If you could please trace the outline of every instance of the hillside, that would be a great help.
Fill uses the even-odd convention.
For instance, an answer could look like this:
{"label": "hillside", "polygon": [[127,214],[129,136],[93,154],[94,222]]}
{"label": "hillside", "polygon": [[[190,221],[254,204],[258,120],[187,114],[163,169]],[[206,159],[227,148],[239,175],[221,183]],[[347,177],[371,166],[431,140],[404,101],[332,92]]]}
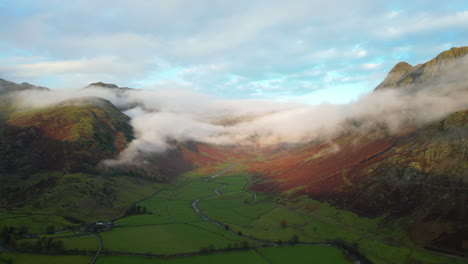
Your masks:
{"label": "hillside", "polygon": [[21,111],[14,109],[5,116],[5,121],[0,124],[0,200],[2,211],[32,214],[32,216],[13,224],[29,226],[31,232],[44,232],[48,224],[61,228],[99,219],[116,217],[122,214],[134,199],[138,199],[152,193],[153,189],[150,182],[140,179],[125,177],[109,177],[97,176],[96,165],[102,160],[116,157],[128,144],[133,137],[131,127],[128,123],[129,118],[123,114],[108,101],[100,98],[81,98],[64,102],[50,107]]}
{"label": "hillside", "polygon": [[2,95],[11,92],[27,90],[50,90],[47,88],[30,84],[25,82],[20,84],[19,84],[5,80],[1,78],[0,79],[0,95]]}
{"label": "hillside", "polygon": [[468,64],[468,59],[466,56],[468,53],[468,47],[454,47],[437,55],[436,57],[425,63],[413,66],[405,62],[401,62],[395,65],[384,80],[374,89],[376,90],[398,88],[410,86],[410,87],[425,84],[436,84],[442,81],[447,83],[455,79],[460,82],[467,81],[463,71]]}
{"label": "hillside", "polygon": [[[281,194],[291,200],[300,200],[303,196],[329,203],[339,208],[352,211],[363,217],[380,219],[387,226],[396,225],[403,228],[414,243],[433,248],[442,248],[459,252],[467,252],[468,222],[468,110],[451,114],[438,121],[420,127],[408,125],[405,130],[394,133],[376,130],[365,133],[346,132],[330,142],[312,142],[307,145],[278,149],[275,153],[265,152],[261,159],[250,164],[250,171],[260,178],[251,189]],[[442,53],[429,62],[413,67],[405,63],[397,64],[382,83],[375,89],[412,89],[420,84],[429,82],[438,83],[442,86],[447,74],[460,73],[441,70],[448,65],[455,66],[468,51],[466,47],[452,49]],[[468,89],[466,82],[457,80],[458,89]]]}
{"label": "hillside", "polygon": [[230,158],[235,157],[233,151],[223,148],[196,143],[181,144],[176,142],[171,143],[173,147],[164,153],[142,155],[130,163],[120,163],[114,166],[104,166],[101,161],[118,158],[120,152],[125,149],[133,138],[133,130],[129,122],[129,117],[124,114],[109,101],[101,98],[91,97],[69,100],[45,108],[21,109],[14,107],[7,97],[1,97],[6,106],[2,108],[3,120],[0,124],[0,197],[0,212],[4,210],[11,212],[53,216],[55,225],[61,228],[79,223],[120,217],[134,201],[152,194],[158,182],[174,182],[177,176],[196,167],[215,167],[226,162]]}
{"label": "hillside", "polygon": [[[395,131],[381,124],[361,129],[359,117],[345,120],[340,133],[325,141],[317,139],[306,143],[280,143],[266,147],[229,145],[223,146],[194,141],[178,141],[166,136],[167,149],[162,153],[133,149],[131,160],[122,154],[134,138],[130,118],[108,100],[92,97],[70,100],[44,108],[26,109],[15,108],[4,96],[0,127],[0,210],[3,224],[19,228],[27,226],[32,234],[44,233],[49,222],[59,229],[72,228],[95,221],[117,219],[115,230],[102,234],[107,248],[115,252],[144,253],[154,247],[170,253],[185,253],[200,250],[193,243],[183,244],[189,235],[180,233],[181,227],[191,230],[200,224],[197,234],[207,231],[205,237],[217,233],[234,240],[252,239],[251,244],[268,242],[275,246],[285,242],[330,243],[341,246],[359,256],[369,257],[374,262],[417,263],[431,259],[426,263],[447,263],[445,257],[464,260],[467,255],[468,219],[468,109],[451,113],[434,121],[415,123],[407,121],[402,129]],[[441,89],[441,93],[454,93],[463,96],[468,88],[463,72],[467,48],[454,48],[440,54],[429,62],[414,67],[406,63],[398,63],[376,89],[376,94],[389,89],[407,94],[417,93],[421,89]],[[154,242],[165,238],[154,231],[160,228],[167,231],[172,243],[182,245],[179,251],[163,243],[156,246],[139,239],[144,238]],[[121,99],[128,95],[128,89],[105,83],[94,83],[84,88],[110,89]],[[227,127],[244,122],[254,122],[254,117],[226,119],[219,123]],[[221,251],[233,247],[219,239],[212,239]],[[116,234],[123,234],[137,243],[128,243],[116,238]],[[207,249],[213,245],[205,241]]]}
{"label": "hillside", "polygon": [[16,172],[27,173],[56,170],[70,172],[92,172],[94,168],[101,160],[115,157],[120,151],[124,149],[132,138],[132,129],[128,123],[129,118],[123,114],[108,101],[97,98],[83,98],[65,102],[59,105],[46,108],[21,111],[12,113],[6,121],[0,125],[0,154],[3,158],[0,162],[0,172]]}

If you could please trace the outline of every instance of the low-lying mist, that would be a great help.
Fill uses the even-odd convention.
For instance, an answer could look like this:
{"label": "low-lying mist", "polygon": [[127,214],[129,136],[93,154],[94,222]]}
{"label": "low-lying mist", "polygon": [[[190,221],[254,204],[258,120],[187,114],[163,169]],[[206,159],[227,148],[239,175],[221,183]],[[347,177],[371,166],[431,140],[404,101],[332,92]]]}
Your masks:
{"label": "low-lying mist", "polygon": [[324,104],[313,106],[296,103],[284,103],[261,100],[226,100],[185,90],[120,90],[98,87],[89,87],[85,89],[45,91],[26,91],[18,92],[13,99],[23,107],[44,107],[75,98],[94,96],[109,100],[130,117],[136,138],[120,156],[120,161],[130,161],[139,153],[160,153],[170,148],[169,141],[193,141],[225,145],[248,146],[269,146],[282,143],[303,143],[315,140],[331,140],[341,133],[351,131],[363,134],[383,127],[386,133],[396,133],[409,126],[420,126],[442,118],[450,113],[468,108],[468,77],[460,73],[467,72],[466,62],[463,67],[457,69],[458,74],[446,74],[435,82],[394,89],[383,89],[363,96],[351,103],[345,105],[333,104]]}

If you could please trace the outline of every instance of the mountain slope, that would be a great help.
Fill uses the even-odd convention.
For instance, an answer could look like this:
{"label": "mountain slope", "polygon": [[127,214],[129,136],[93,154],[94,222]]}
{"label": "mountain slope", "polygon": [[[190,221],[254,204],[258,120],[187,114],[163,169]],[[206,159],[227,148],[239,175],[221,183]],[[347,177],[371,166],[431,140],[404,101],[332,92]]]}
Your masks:
{"label": "mountain slope", "polygon": [[[129,118],[108,101],[100,98],[89,97],[66,101],[49,107],[29,110],[14,110],[6,116],[4,122],[0,122],[0,195],[0,208],[15,212],[42,215],[51,215],[58,219],[64,219],[57,228],[64,228],[82,222],[95,221],[101,219],[111,219],[122,215],[132,202],[154,193],[154,183],[144,179],[119,176],[101,176],[96,166],[104,159],[116,158],[133,138],[132,127],[128,124]],[[45,224],[30,222],[29,227],[45,228]]]}
{"label": "mountain slope", "polygon": [[[259,181],[252,188],[256,190],[273,192],[294,199],[304,196],[330,203],[340,208],[352,211],[362,216],[382,219],[386,223],[398,223],[404,227],[414,242],[425,246],[441,248],[467,253],[468,220],[468,109],[457,112],[424,126],[410,125],[402,131],[390,133],[385,130],[368,131],[364,133],[346,132],[329,142],[312,142],[307,145],[277,150],[276,153],[265,153],[263,159],[252,163],[249,168],[254,174],[259,175]],[[464,62],[468,47],[452,49],[442,53],[429,62],[413,67],[405,63],[398,63],[387,77],[376,89],[406,89],[410,92],[414,89],[434,89],[446,86],[458,88],[453,92],[468,90],[468,84],[462,71],[465,67],[455,68]]]}
{"label": "mountain slope", "polygon": [[446,75],[455,75],[460,82],[460,78],[466,80],[462,72],[457,71],[464,68],[460,66],[466,66],[468,62],[467,53],[468,55],[468,47],[455,48],[455,47],[441,53],[431,60],[425,63],[412,66],[405,62],[401,62],[395,65],[384,80],[374,89],[376,90],[396,88],[419,85],[426,83],[433,84],[437,83],[441,81],[449,81],[451,76]]}
{"label": "mountain slope", "polygon": [[50,90],[47,88],[38,86],[27,83],[26,82],[19,84],[5,80],[1,78],[0,79],[0,95],[11,92],[27,90]]}
{"label": "mountain slope", "polygon": [[132,129],[128,123],[129,118],[123,114],[107,100],[96,98],[84,98],[68,101],[56,106],[13,113],[5,122],[0,125],[0,154],[3,158],[0,162],[0,172],[19,172],[26,173],[55,170],[71,172],[92,172],[94,168],[101,160],[115,157],[120,151],[124,149],[132,138]]}

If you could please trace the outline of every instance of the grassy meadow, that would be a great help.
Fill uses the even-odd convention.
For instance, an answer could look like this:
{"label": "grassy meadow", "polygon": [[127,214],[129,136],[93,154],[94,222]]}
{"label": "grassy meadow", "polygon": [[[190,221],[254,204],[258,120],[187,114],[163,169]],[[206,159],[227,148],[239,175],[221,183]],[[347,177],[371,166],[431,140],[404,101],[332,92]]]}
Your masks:
{"label": "grassy meadow", "polygon": [[[234,172],[229,171],[215,178],[195,172],[186,174],[172,184],[155,184],[146,186],[143,193],[146,198],[140,200],[134,205],[144,209],[142,213],[123,216],[114,221],[116,226],[110,231],[100,233],[103,244],[103,250],[96,263],[271,263],[352,263],[351,259],[338,247],[317,244],[337,241],[353,248],[374,263],[464,263],[464,260],[436,254],[408,245],[403,247],[393,245],[389,238],[406,244],[408,240],[396,225],[393,235],[389,230],[382,232],[379,223],[382,219],[369,219],[305,197],[296,197],[292,203],[288,198],[256,193],[248,189],[249,184],[255,180],[250,174],[238,170]],[[60,235],[42,235],[54,239],[61,239],[65,250],[77,254],[92,254],[97,250],[99,241],[96,236],[76,236],[73,231]],[[52,222],[59,226],[62,218],[54,216],[34,216],[23,214],[2,213],[0,217],[0,223],[20,223],[28,224],[27,221],[37,221],[36,227]],[[24,259],[38,256],[38,263],[52,263],[63,256],[2,253],[2,261],[9,258],[15,263],[21,263]],[[128,184],[128,189],[119,189],[123,202],[132,201],[142,197],[135,185]],[[63,257],[67,263],[88,263],[89,255]],[[133,253],[153,256],[151,257],[128,256]],[[18,243],[28,241],[28,239],[18,239]],[[310,244],[289,245],[297,242]],[[126,177],[118,180],[125,183]],[[229,166],[218,166],[223,170]],[[194,256],[181,256],[188,253]],[[36,232],[45,232],[39,228]]]}

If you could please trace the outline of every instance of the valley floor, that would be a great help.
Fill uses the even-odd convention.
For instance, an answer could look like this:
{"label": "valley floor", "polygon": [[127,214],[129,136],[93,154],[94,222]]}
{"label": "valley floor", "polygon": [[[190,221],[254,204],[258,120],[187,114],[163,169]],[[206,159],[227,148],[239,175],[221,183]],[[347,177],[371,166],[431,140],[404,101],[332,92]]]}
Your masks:
{"label": "valley floor", "polygon": [[[447,256],[431,252],[409,245],[401,247],[398,239],[405,239],[397,230],[393,231],[384,230],[375,219],[360,218],[356,215],[307,198],[292,203],[261,193],[252,192],[248,187],[254,179],[239,166],[226,165],[221,173],[205,175],[194,173],[187,174],[172,185],[161,185],[154,194],[136,204],[141,210],[135,214],[116,219],[112,230],[101,232],[97,235],[82,233],[68,233],[49,235],[50,239],[62,241],[65,251],[71,255],[22,254],[9,252],[0,253],[0,263],[94,263],[140,263],[313,263],[351,263],[356,260],[367,261],[374,263],[467,263],[466,259]],[[21,251],[21,245],[37,243],[37,238],[17,240],[18,247]]]}

